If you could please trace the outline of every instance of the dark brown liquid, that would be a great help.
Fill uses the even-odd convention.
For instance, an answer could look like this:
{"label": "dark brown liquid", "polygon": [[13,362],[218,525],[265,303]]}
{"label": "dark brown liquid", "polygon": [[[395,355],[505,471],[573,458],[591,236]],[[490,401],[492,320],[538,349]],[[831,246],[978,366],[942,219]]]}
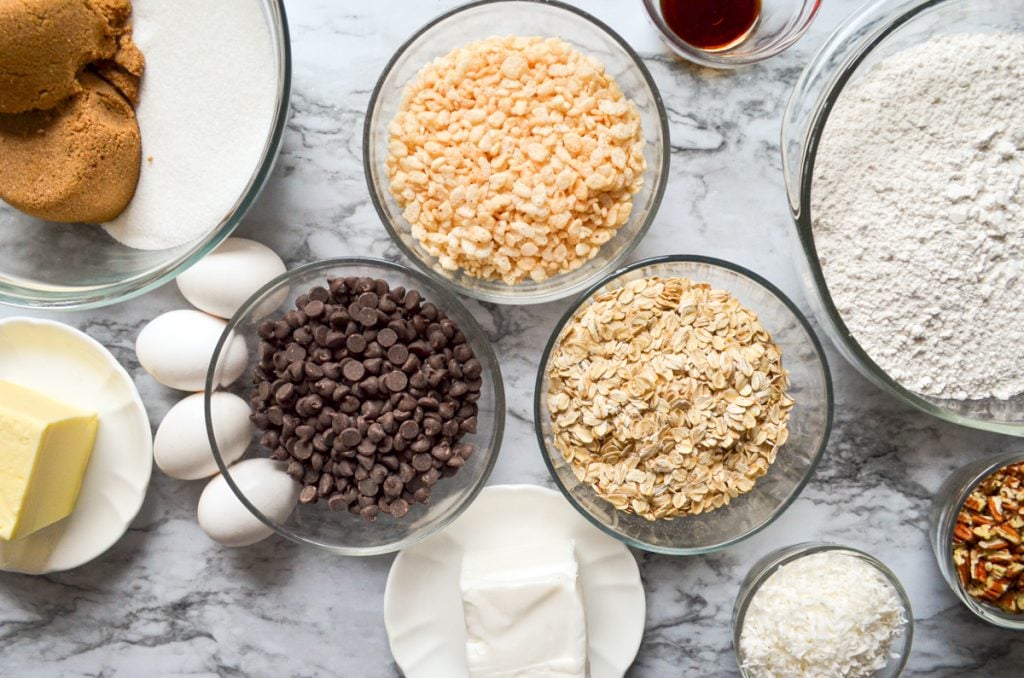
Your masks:
{"label": "dark brown liquid", "polygon": [[663,17],[667,25],[680,39],[698,48],[708,50],[721,50],[729,47],[746,37],[760,15],[761,0],[660,0]]}

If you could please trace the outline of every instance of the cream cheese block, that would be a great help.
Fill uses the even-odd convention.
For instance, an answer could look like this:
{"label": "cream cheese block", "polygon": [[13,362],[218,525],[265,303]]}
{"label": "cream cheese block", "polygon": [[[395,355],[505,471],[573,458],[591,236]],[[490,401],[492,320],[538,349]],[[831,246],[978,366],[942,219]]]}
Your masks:
{"label": "cream cheese block", "polygon": [[98,415],[77,409],[33,390],[10,382],[0,381],[0,539],[14,540],[32,533],[68,516],[74,508],[95,441],[98,425]]}
{"label": "cream cheese block", "polygon": [[551,544],[469,551],[463,557],[460,580],[467,640],[466,649],[469,673],[472,678],[578,678],[587,676],[587,638],[584,608],[578,578],[578,569],[572,540]]}

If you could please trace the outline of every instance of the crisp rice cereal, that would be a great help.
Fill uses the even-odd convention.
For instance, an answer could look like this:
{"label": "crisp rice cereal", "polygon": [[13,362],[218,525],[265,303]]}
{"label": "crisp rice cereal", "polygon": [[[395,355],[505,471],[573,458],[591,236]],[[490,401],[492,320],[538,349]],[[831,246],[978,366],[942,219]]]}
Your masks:
{"label": "crisp rice cereal", "polygon": [[459,270],[478,278],[499,279],[510,285],[527,280],[540,281],[577,268],[593,257],[628,219],[646,167],[639,113],[598,60],[581,54],[567,43],[555,38],[505,36],[489,38],[458,48],[426,65],[406,88],[400,108],[390,126],[387,165],[390,191],[403,210],[414,238],[447,270]]}
{"label": "crisp rice cereal", "polygon": [[794,403],[787,393],[788,377],[782,366],[780,351],[754,314],[727,292],[681,278],[632,280],[619,289],[602,293],[574,315],[559,339],[548,365],[548,404],[552,419],[554,444],[579,479],[616,508],[652,520],[712,511],[753,488],[756,479],[765,474],[788,436],[787,422]]}

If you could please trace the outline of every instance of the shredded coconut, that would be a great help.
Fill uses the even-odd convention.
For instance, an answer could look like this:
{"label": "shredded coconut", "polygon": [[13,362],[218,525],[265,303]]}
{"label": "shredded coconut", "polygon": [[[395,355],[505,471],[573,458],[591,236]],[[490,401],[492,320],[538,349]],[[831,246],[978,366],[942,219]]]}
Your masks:
{"label": "shredded coconut", "polygon": [[889,662],[891,647],[906,623],[902,602],[895,589],[875,568],[856,556],[834,551],[826,551],[806,556],[782,566],[764,582],[752,599],[743,622],[740,645],[744,668],[754,677],[828,676],[849,678],[871,675]]}
{"label": "shredded coconut", "polygon": [[1024,391],[1024,303],[1024,185],[1024,34],[987,33],[941,36],[880,61],[842,94],[829,118],[817,157],[811,203],[815,242],[830,293],[849,330],[872,359],[893,378],[912,391],[942,398],[1009,398]]}

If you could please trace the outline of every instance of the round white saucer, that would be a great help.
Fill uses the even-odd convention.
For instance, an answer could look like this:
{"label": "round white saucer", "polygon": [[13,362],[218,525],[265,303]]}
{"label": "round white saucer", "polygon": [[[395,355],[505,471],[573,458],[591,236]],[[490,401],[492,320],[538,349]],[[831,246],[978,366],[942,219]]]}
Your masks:
{"label": "round white saucer", "polygon": [[95,444],[74,510],[70,516],[21,539],[10,541],[0,540],[0,570],[42,574],[74,568],[101,555],[122,537],[142,506],[152,469],[152,435],[146,411],[130,376],[103,346],[85,334],[64,324],[47,320],[23,318],[9,318],[0,321],[0,380],[17,383],[79,408],[98,413],[100,423]]}
{"label": "round white saucer", "polygon": [[468,675],[465,647],[466,638],[459,580],[463,552],[473,548],[487,549],[525,543],[574,540],[588,633],[588,655],[591,678],[621,678],[635,658],[643,635],[646,609],[644,591],[636,562],[629,549],[582,518],[557,491],[531,485],[501,485],[486,487],[466,512],[444,531],[402,551],[394,561],[386,585],[384,605],[385,623],[393,656],[407,678],[453,678]]}

